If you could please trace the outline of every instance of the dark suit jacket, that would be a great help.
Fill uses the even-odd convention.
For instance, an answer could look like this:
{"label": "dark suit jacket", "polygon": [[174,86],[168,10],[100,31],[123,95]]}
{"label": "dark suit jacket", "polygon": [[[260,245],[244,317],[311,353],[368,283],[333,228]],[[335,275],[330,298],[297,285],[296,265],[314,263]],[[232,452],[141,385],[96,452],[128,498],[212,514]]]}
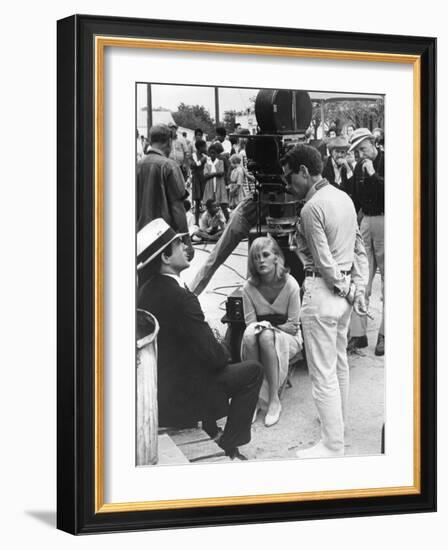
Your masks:
{"label": "dark suit jacket", "polygon": [[376,172],[371,176],[364,174],[362,168],[362,162],[357,162],[354,173],[354,189],[353,198],[356,210],[362,209],[364,214],[369,216],[384,215],[384,152],[378,150],[378,154],[373,163]]}
{"label": "dark suit jacket", "polygon": [[184,426],[199,420],[220,418],[227,415],[228,399],[217,379],[222,370],[228,362],[228,353],[224,346],[218,343],[204,317],[197,297],[189,291],[181,287],[173,278],[162,275],[155,275],[145,283],[139,293],[138,307],[148,311],[156,317],[160,325],[158,340],[158,401],[160,426]]}
{"label": "dark suit jacket", "polygon": [[150,149],[147,155],[137,167],[137,229],[139,230],[151,221],[157,218],[163,218],[175,231],[183,233],[188,231],[185,209],[183,202],[187,196],[183,175],[177,163],[171,159],[167,158],[158,149]]}

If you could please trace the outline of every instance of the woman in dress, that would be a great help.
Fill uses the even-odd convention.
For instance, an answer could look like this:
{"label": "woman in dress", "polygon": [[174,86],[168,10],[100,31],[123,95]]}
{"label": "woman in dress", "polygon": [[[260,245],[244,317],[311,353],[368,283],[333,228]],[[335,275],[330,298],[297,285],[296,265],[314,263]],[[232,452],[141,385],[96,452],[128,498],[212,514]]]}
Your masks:
{"label": "woman in dress", "polygon": [[225,169],[223,159],[218,158],[219,150],[213,143],[208,150],[209,158],[207,162],[204,166],[204,178],[206,182],[203,198],[204,203],[211,199],[219,205],[227,222],[229,218],[228,203],[228,195],[225,182]]}
{"label": "woman in dress", "polygon": [[265,426],[271,426],[278,422],[281,412],[281,404],[278,393],[287,376],[289,363],[302,350],[302,340],[299,328],[300,288],[296,280],[290,275],[285,267],[283,254],[275,240],[269,237],[260,237],[254,240],[249,251],[248,262],[249,278],[243,289],[243,299],[246,327],[242,343],[242,360],[255,359],[261,362],[264,368],[265,377],[260,391],[258,406],[266,409]]}

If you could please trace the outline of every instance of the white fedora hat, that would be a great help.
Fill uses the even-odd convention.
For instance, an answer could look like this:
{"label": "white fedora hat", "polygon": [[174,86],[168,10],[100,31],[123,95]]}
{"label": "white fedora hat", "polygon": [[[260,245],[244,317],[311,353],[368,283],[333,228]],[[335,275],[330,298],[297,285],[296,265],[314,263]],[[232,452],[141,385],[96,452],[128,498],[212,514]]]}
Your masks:
{"label": "white fedora hat", "polygon": [[165,249],[167,246],[175,240],[187,234],[188,233],[176,233],[163,218],[158,218],[153,220],[143,227],[137,234],[137,268],[138,270],[142,268],[146,265]]}
{"label": "white fedora hat", "polygon": [[360,143],[366,139],[375,140],[373,135],[368,128],[360,128],[355,130],[350,136],[349,141],[350,145],[349,150],[350,151],[354,150]]}

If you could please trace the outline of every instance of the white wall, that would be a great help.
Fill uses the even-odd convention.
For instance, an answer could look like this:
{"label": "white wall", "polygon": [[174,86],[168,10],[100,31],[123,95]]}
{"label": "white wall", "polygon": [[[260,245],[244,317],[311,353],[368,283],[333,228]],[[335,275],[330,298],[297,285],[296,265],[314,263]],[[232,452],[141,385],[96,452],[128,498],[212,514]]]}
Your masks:
{"label": "white wall", "polygon": [[[174,545],[184,548],[225,548],[231,544],[238,548],[263,541],[263,547],[276,546],[356,549],[391,548],[396,545],[408,549],[445,547],[448,516],[446,419],[448,412],[447,399],[441,399],[439,414],[439,513],[433,514],[216,528],[75,538],[54,530],[55,492],[55,363],[56,321],[55,313],[56,177],[56,20],[74,13],[211,21],[217,22],[399,34],[439,36],[439,119],[443,121],[439,135],[440,151],[447,151],[446,109],[448,52],[443,3],[429,0],[424,4],[411,0],[405,3],[376,0],[369,3],[346,0],[342,3],[326,0],[310,3],[281,0],[264,4],[256,0],[197,3],[175,0],[166,3],[142,0],[123,2],[115,0],[65,1],[50,7],[40,2],[7,2],[2,13],[1,51],[0,122],[1,180],[0,223],[2,262],[0,291],[1,379],[0,388],[1,428],[0,507],[0,540],[4,548],[34,547],[57,548],[120,548],[124,545],[144,545],[149,548],[165,548]],[[448,223],[446,214],[440,224],[440,312],[448,306],[443,276],[447,267],[443,245]],[[447,388],[448,378],[445,357],[440,349],[439,389]],[[439,181],[439,204],[447,204],[446,182]],[[443,337],[448,325],[443,322],[440,332]]]}

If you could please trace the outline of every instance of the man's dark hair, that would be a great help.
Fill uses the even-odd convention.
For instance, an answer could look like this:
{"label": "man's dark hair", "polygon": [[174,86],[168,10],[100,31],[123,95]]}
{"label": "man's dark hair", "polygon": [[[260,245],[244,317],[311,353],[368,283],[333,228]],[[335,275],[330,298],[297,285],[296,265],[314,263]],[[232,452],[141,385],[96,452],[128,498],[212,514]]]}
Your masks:
{"label": "man's dark hair", "polygon": [[216,205],[216,203],[214,199],[211,198],[206,201],[205,205],[207,209],[208,210],[211,206]]}
{"label": "man's dark hair", "polygon": [[202,147],[206,146],[206,141],[201,139],[199,140],[197,140],[195,144],[195,148],[198,150]]}
{"label": "man's dark hair", "polygon": [[194,130],[194,134],[196,135],[199,134],[203,135],[204,132],[203,131],[201,128],[197,128]]}
{"label": "man's dark hair", "polygon": [[172,137],[170,128],[167,125],[161,124],[159,125],[155,125],[151,127],[149,133],[150,143],[160,143],[164,144],[168,142]]}
{"label": "man's dark hair", "polygon": [[318,150],[309,145],[302,144],[298,144],[287,152],[285,156],[281,160],[282,165],[288,164],[293,172],[297,173],[299,172],[300,164],[306,166],[310,175],[315,176],[322,173],[323,165],[321,156]]}
{"label": "man's dark hair", "polygon": [[186,212],[190,211],[191,207],[191,202],[187,199],[186,198],[183,202],[184,206]]}
{"label": "man's dark hair", "polygon": [[161,268],[162,262],[161,258],[163,253],[164,254],[169,257],[173,254],[173,241],[161,252],[152,260],[145,266],[140,270],[139,275],[139,280],[146,281],[150,277],[159,273]]}
{"label": "man's dark hair", "polygon": [[216,130],[216,135],[224,137],[226,136],[226,129],[223,127],[217,127]]}

